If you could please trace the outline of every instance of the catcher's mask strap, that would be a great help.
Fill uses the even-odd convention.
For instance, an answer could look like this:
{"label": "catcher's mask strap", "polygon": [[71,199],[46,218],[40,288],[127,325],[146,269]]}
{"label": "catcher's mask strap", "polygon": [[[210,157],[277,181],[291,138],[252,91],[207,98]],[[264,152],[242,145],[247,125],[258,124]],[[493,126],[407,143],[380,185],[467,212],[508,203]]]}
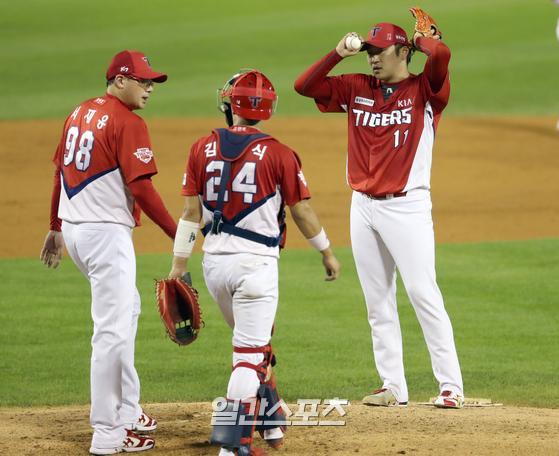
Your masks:
{"label": "catcher's mask strap", "polygon": [[235,89],[232,96],[256,96],[261,98],[270,100],[275,101],[277,98],[277,94],[269,89],[264,89],[261,84],[258,91],[253,88],[241,87]]}
{"label": "catcher's mask strap", "polygon": [[256,96],[261,98],[262,96],[262,76],[259,72],[257,73],[256,74]]}
{"label": "catcher's mask strap", "polygon": [[222,109],[225,116],[227,125],[230,127],[234,126],[233,125],[233,121],[231,105],[232,104],[224,102],[223,105],[223,109]]}

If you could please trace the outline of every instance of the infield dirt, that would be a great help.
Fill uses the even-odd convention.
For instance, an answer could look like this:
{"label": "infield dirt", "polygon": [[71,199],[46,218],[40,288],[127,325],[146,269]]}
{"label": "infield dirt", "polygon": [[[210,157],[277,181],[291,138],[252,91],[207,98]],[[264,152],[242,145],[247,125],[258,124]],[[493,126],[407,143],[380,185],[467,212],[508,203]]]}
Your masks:
{"label": "infield dirt", "polygon": [[[443,410],[412,404],[407,408],[373,408],[357,404],[346,407],[345,426],[292,426],[288,429],[284,447],[269,454],[306,456],[355,455],[496,455],[517,456],[555,455],[559,453],[559,443],[557,439],[557,423],[559,419],[559,410],[505,407],[485,408],[467,408],[460,410]],[[21,456],[72,455],[86,454],[90,444],[91,432],[87,418],[89,409],[85,406],[0,410],[0,418],[4,432],[0,445],[0,454]],[[156,448],[148,454],[172,456],[217,455],[218,449],[209,445],[211,407],[209,403],[148,404],[147,411],[159,420],[159,428],[153,435],[156,439]],[[257,435],[255,446],[262,448],[266,446]],[[297,404],[290,404],[290,410],[297,411]]]}
{"label": "infield dirt", "polygon": [[[438,242],[465,242],[559,237],[559,199],[555,197],[559,188],[557,173],[559,166],[559,134],[555,129],[556,118],[443,118],[440,124],[435,145],[432,176],[432,193],[436,238]],[[50,160],[60,138],[62,120],[0,122],[0,155],[4,191],[0,193],[0,205],[4,215],[1,231],[4,242],[0,246],[0,257],[32,257],[37,256],[48,227],[48,217],[54,168]],[[273,119],[265,129],[298,152],[303,162],[303,169],[313,196],[312,203],[335,246],[349,246],[349,203],[351,193],[345,182],[346,121],[340,115],[320,118],[305,118]],[[220,126],[220,119],[148,119],[159,170],[154,182],[173,215],[178,217],[182,209],[183,199],[180,195],[182,177],[190,145],[199,137]],[[142,228],[134,231],[137,252],[169,252],[170,244],[160,230],[145,216]],[[288,247],[307,247],[307,243],[295,229],[289,229]]]}
{"label": "infield dirt", "polygon": [[[559,138],[553,118],[448,118],[441,121],[434,154],[432,180],[436,238],[438,242],[466,242],[559,237],[559,208],[557,170],[559,166]],[[559,455],[559,410],[503,407],[450,411],[415,405],[405,409],[372,409],[357,404],[347,408],[347,424],[342,427],[295,426],[290,429],[285,447],[279,454],[300,455],[364,454],[369,455],[419,454],[518,455]],[[50,159],[59,139],[62,121],[36,121],[0,122],[0,156],[4,191],[0,193],[0,203],[3,213],[1,257],[37,257],[47,230],[53,169]],[[336,246],[349,246],[348,222],[350,191],[345,184],[345,123],[341,117],[273,119],[265,130],[298,151],[313,196],[312,203]],[[15,455],[86,454],[91,434],[87,419],[89,409],[85,406],[50,408],[2,408],[0,412],[3,434],[0,444],[0,454]],[[217,119],[152,119],[148,121],[160,172],[154,181],[173,215],[178,217],[182,208],[180,189],[183,171],[190,144],[198,137],[221,125]],[[188,455],[218,454],[207,444],[211,411],[210,404],[148,404],[146,409],[160,420],[160,428],[157,432],[157,448],[149,454]],[[135,232],[137,252],[170,252],[170,243],[151,221],[144,219],[145,226]],[[288,247],[307,247],[306,241],[293,229],[289,230]]]}

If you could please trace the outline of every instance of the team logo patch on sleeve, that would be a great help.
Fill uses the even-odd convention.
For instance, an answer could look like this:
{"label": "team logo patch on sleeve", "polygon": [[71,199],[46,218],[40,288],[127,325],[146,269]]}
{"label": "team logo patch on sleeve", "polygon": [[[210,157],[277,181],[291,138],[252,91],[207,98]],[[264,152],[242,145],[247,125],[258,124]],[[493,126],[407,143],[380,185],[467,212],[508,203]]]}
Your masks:
{"label": "team logo patch on sleeve", "polygon": [[152,160],[153,156],[153,152],[148,148],[138,148],[134,154],[139,160],[145,163],[149,163]]}

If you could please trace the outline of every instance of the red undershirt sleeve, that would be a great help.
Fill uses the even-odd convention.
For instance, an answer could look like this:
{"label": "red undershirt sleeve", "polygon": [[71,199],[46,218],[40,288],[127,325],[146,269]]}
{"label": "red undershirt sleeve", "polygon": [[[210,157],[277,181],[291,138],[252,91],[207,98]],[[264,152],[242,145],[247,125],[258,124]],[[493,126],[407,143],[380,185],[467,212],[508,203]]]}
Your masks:
{"label": "red undershirt sleeve", "polygon": [[294,85],[295,90],[301,95],[317,99],[320,98],[328,98],[331,94],[331,87],[328,81],[327,74],[343,59],[334,49],[310,67],[297,79]]}
{"label": "red undershirt sleeve", "polygon": [[55,231],[61,231],[61,220],[58,216],[59,203],[60,197],[61,187],[60,168],[56,167],[54,175],[53,184],[53,189],[51,198],[50,221],[50,230]]}
{"label": "red undershirt sleeve", "polygon": [[142,176],[129,183],[128,187],[143,212],[155,223],[172,239],[175,237],[177,226],[174,220],[166,208],[159,194],[153,185],[150,177],[146,176]]}
{"label": "red undershirt sleeve", "polygon": [[448,74],[448,67],[451,55],[450,49],[442,41],[423,37],[421,37],[416,40],[416,44],[421,51],[427,55],[427,60],[424,69],[424,73],[429,83],[432,93],[435,94],[439,92],[443,86]]}

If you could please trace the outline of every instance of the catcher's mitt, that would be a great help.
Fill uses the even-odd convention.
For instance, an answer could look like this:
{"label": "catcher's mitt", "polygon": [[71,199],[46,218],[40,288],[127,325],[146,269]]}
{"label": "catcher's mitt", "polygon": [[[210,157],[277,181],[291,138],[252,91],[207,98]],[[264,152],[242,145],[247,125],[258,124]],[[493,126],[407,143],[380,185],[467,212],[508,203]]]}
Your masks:
{"label": "catcher's mitt", "polygon": [[193,342],[197,338],[199,331],[204,324],[201,318],[201,312],[198,301],[198,292],[191,285],[190,275],[187,273],[181,278],[156,280],[156,296],[159,312],[168,334],[171,340],[180,345],[187,345]]}
{"label": "catcher's mitt", "polygon": [[409,8],[416,21],[414,31],[426,37],[430,37],[437,36],[442,40],[442,34],[439,28],[434,19],[419,7]]}

